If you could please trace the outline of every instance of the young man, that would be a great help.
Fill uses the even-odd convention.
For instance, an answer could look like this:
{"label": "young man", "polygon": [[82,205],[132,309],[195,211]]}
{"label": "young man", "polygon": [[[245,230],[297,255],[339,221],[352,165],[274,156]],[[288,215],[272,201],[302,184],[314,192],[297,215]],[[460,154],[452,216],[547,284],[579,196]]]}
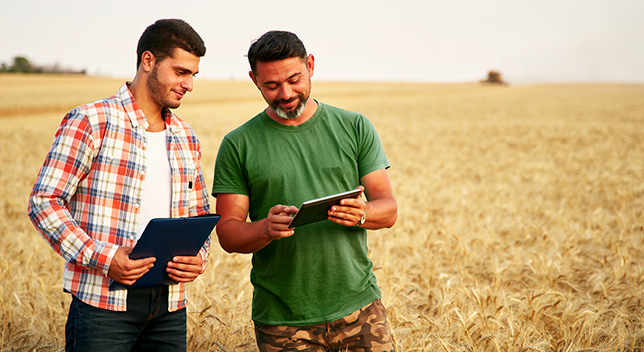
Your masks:
{"label": "young man", "polygon": [[[186,350],[186,299],[184,283],[192,281],[203,272],[208,255],[210,240],[206,242],[196,257],[175,257],[170,263],[155,263],[155,257],[131,261],[128,256],[149,220],[156,217],[187,217],[210,213],[209,196],[203,181],[200,146],[194,131],[168,109],[179,107],[182,97],[193,89],[193,76],[198,72],[200,59],[206,51],[203,41],[190,25],[179,19],[156,20],[140,37],[137,49],[137,72],[132,82],[125,82],[114,96],[75,108],[65,116],[31,193],[28,213],[33,223],[52,247],[66,262],[62,288],[73,295],[66,326],[66,351],[175,351]],[[178,285],[126,290],[109,290],[113,281],[130,285],[155,265],[163,265],[171,278],[178,281]]]}
{"label": "young man", "polygon": [[[222,217],[216,228],[220,243],[227,252],[253,253],[251,278],[254,288],[252,312],[258,346],[261,351],[306,350],[336,350],[393,351],[394,347],[367,247],[367,229],[378,229],[393,226],[397,218],[397,206],[386,170],[389,165],[377,133],[370,121],[363,115],[329,106],[311,98],[311,77],[314,71],[314,56],[307,54],[303,44],[294,33],[271,30],[252,44],[248,53],[251,69],[250,76],[269,106],[265,110],[226,136],[221,144],[215,166],[213,193],[217,198],[217,211]],[[299,205],[304,201],[358,188],[366,194],[367,202],[359,198],[344,199],[329,211],[327,220],[292,229],[288,226]],[[248,214],[251,222],[245,222]]]}

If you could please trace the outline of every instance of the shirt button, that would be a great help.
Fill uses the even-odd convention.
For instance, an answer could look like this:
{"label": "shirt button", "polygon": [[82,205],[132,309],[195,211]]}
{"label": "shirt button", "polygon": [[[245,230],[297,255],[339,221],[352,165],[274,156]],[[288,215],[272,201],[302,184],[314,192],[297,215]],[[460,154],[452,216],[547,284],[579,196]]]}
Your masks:
{"label": "shirt button", "polygon": [[135,209],[136,208],[139,208],[140,204],[138,203],[134,204]]}
{"label": "shirt button", "polygon": [[130,235],[129,238],[130,240],[134,240],[134,236],[132,235]]}
{"label": "shirt button", "polygon": [[145,175],[145,171],[141,171],[140,173],[141,175]]}

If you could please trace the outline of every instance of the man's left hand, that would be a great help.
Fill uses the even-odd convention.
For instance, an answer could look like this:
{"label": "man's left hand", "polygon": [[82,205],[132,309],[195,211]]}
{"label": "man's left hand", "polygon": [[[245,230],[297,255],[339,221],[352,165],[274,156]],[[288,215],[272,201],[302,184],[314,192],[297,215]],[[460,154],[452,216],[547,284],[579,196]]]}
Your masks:
{"label": "man's left hand", "polygon": [[[328,219],[336,223],[346,226],[355,226],[361,220],[366,208],[366,202],[359,198],[359,197],[342,199],[339,205],[332,206],[328,212]],[[364,187],[359,185],[360,190],[364,192]]]}
{"label": "man's left hand", "polygon": [[187,256],[180,256],[174,257],[172,261],[168,262],[166,270],[170,278],[178,282],[193,282],[203,271],[204,261],[200,252],[197,255],[193,257]]}

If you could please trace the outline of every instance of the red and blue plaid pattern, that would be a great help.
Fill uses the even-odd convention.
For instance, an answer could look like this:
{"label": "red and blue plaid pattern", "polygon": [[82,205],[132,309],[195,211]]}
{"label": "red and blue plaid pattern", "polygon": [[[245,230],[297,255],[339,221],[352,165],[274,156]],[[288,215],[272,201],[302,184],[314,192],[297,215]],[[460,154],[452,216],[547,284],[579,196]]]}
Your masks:
{"label": "red and blue plaid pattern", "polygon": [[[64,117],[32,191],[28,209],[31,220],[49,243],[66,261],[63,288],[88,304],[100,308],[119,311],[126,310],[127,290],[109,290],[110,279],[107,275],[112,258],[119,246],[134,246],[142,186],[145,175],[145,155],[147,122],[125,83],[115,96],[75,108]],[[172,217],[186,217],[210,213],[209,197],[202,174],[200,144],[193,130],[169,110],[164,110],[167,133],[167,150],[172,172]],[[187,301],[183,284],[171,286],[168,305],[170,312],[186,307]],[[201,254],[208,259],[210,238],[201,250]]]}

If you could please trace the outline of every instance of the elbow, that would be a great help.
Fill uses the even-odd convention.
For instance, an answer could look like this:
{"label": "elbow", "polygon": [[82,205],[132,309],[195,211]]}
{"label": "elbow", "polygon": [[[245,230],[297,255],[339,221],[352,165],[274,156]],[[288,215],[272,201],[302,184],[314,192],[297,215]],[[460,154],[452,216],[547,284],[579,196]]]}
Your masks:
{"label": "elbow", "polygon": [[39,215],[42,210],[42,205],[43,201],[41,197],[31,196],[29,199],[26,211],[28,216],[32,222],[36,222]]}
{"label": "elbow", "polygon": [[235,239],[225,235],[218,231],[218,238],[220,246],[225,252],[229,254],[240,253],[244,254],[251,253],[253,251],[248,251],[241,247],[239,243]]}
{"label": "elbow", "polygon": [[224,242],[220,239],[219,243],[220,243],[221,248],[227,253],[229,254],[238,253],[238,252],[233,246],[229,244]]}
{"label": "elbow", "polygon": [[231,254],[239,253],[240,254],[249,254],[253,253],[253,251],[241,249],[231,246],[224,245],[220,243],[222,248],[226,253]]}
{"label": "elbow", "polygon": [[27,206],[27,214],[31,217],[34,212],[35,212],[34,210],[36,207],[35,197],[33,195],[29,197],[29,198]]}
{"label": "elbow", "polygon": [[386,228],[390,228],[394,226],[397,220],[398,214],[397,216],[397,211],[394,211],[392,215],[392,217],[391,215],[388,222],[385,226]]}
{"label": "elbow", "polygon": [[230,254],[235,253],[237,252],[234,247],[233,244],[229,243],[229,241],[226,241],[225,237],[218,234],[218,238],[220,246],[224,251]]}
{"label": "elbow", "polygon": [[229,254],[237,253],[235,251],[226,247],[222,245],[223,246],[221,246],[224,251]]}
{"label": "elbow", "polygon": [[[393,206],[395,207],[390,208],[384,212],[380,213],[377,219],[372,219],[372,222],[367,228],[374,230],[388,228],[390,228],[394,226],[397,220],[398,216],[397,211],[397,207]],[[369,220],[369,217],[366,218]]]}
{"label": "elbow", "polygon": [[386,227],[389,228],[393,227],[397,220],[398,216],[398,207],[396,199],[392,196],[391,200],[389,204],[389,215]]}
{"label": "elbow", "polygon": [[227,228],[229,224],[226,219],[220,219],[215,229],[220,247],[226,252],[230,254],[235,253],[235,249],[234,242],[228,234]]}
{"label": "elbow", "polygon": [[398,217],[397,206],[397,202],[394,201],[393,205],[390,210],[390,215],[388,218],[388,220],[385,226],[386,228],[390,228],[394,226],[396,222]]}

